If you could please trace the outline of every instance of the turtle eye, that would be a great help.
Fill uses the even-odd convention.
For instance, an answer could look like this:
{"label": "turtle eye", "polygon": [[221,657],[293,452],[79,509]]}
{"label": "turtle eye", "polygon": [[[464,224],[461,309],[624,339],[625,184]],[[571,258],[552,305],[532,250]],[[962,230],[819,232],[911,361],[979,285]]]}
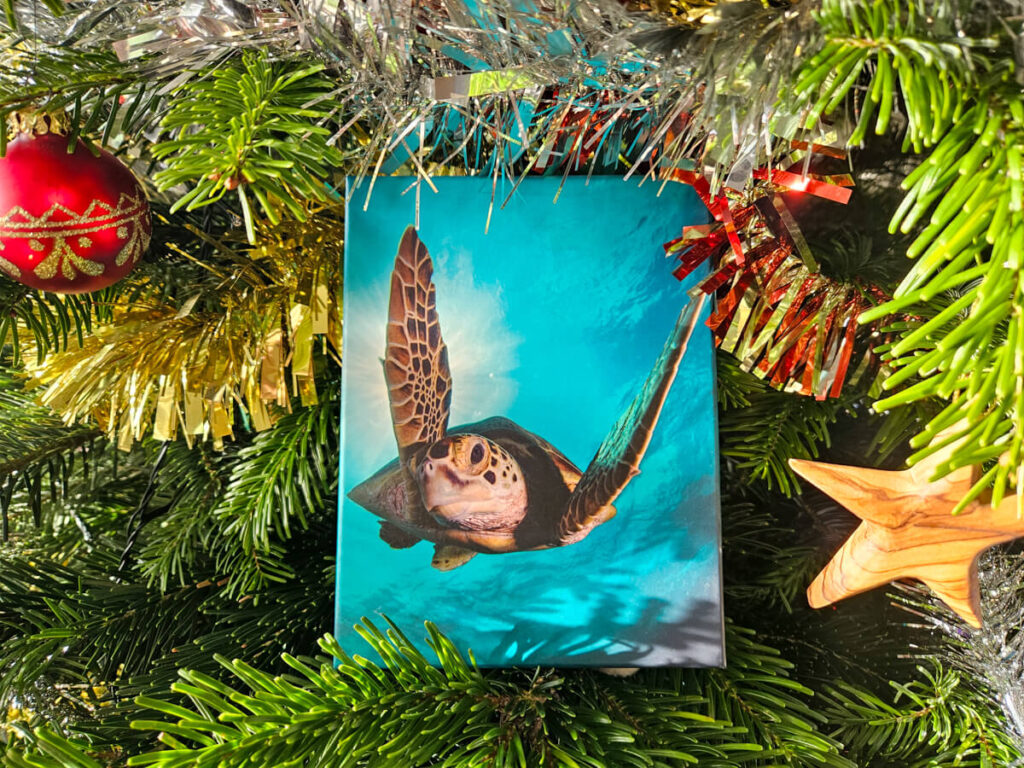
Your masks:
{"label": "turtle eye", "polygon": [[482,443],[478,443],[471,449],[470,459],[472,464],[477,464],[484,460],[485,452]]}

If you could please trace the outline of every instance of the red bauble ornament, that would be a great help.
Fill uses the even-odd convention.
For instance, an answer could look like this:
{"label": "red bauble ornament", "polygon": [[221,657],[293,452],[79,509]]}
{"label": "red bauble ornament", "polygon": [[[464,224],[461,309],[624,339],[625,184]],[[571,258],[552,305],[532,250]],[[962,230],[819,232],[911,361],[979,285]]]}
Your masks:
{"label": "red bauble ornament", "polygon": [[80,140],[69,155],[67,136],[51,133],[36,135],[23,132],[8,144],[5,157],[0,158],[0,273],[39,290],[70,294],[92,292],[117,282],[132,270],[148,246],[151,233],[149,207],[144,192],[130,170],[110,153],[102,150],[97,158]]}

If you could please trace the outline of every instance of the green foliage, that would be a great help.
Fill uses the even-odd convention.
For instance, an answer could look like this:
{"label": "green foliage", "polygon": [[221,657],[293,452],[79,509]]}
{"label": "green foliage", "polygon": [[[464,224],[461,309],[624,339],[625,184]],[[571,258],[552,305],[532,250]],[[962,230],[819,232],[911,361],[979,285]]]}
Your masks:
{"label": "green foliage", "polygon": [[[122,140],[136,138],[148,129],[159,113],[163,97],[153,83],[141,81],[130,67],[120,62],[109,48],[92,48],[63,44],[47,45],[35,39],[31,54],[0,57],[0,125],[5,124],[8,115],[15,111],[65,112],[71,121],[69,146],[80,139],[89,144],[97,136],[104,145],[114,136]],[[6,130],[0,130],[0,157],[3,153],[8,136]],[[6,40],[0,35],[0,43],[25,45],[19,40]]]}
{"label": "green foliage", "polygon": [[327,181],[333,169],[341,164],[341,153],[326,141],[333,132],[323,124],[332,116],[327,104],[335,86],[320,74],[324,66],[274,63],[264,51],[244,54],[241,60],[211,73],[211,77],[186,84],[176,92],[174,102],[163,121],[163,127],[173,132],[175,137],[153,146],[153,154],[168,166],[153,177],[164,190],[185,182],[194,182],[193,188],[176,202],[172,211],[185,206],[190,210],[219,201],[228,191],[237,190],[250,242],[256,239],[249,193],[253,195],[272,224],[280,223],[282,207],[301,222],[307,216],[301,200],[328,202],[332,196]]}
{"label": "green foliage", "polygon": [[191,449],[181,443],[170,443],[164,464],[159,473],[157,494],[153,503],[163,508],[163,514],[144,529],[139,549],[137,568],[150,584],[158,584],[161,590],[165,590],[175,583],[184,587],[197,573],[206,575],[209,569],[208,543],[215,529],[212,513],[224,488],[236,453],[232,448],[218,454],[202,442]]}
{"label": "green foliage", "polygon": [[39,363],[48,352],[65,350],[72,344],[78,344],[92,329],[94,322],[108,320],[110,315],[106,300],[110,290],[79,296],[65,296],[37,291],[5,278],[0,283],[0,352],[7,356],[12,365],[19,365],[22,361],[23,334],[34,342],[35,351],[34,360]]}
{"label": "green foliage", "polygon": [[[342,659],[299,660],[331,623],[338,402],[298,409],[264,434],[243,433],[223,452],[172,444],[159,471],[137,543],[121,569],[126,522],[146,489],[156,450],[144,443],[126,457],[90,451],[91,429],[67,429],[2,378],[0,385],[0,479],[18,536],[0,550],[0,766],[19,766],[182,765],[525,766],[703,766],[1010,765],[1017,757],[992,704],[975,696],[968,682],[938,666],[888,698],[844,680],[815,695],[811,679],[751,632],[728,627],[728,669],[646,671],[623,681],[584,671],[477,670],[432,629],[436,667],[397,633],[363,629],[386,666],[377,667],[325,641],[321,649]],[[703,97],[724,107],[691,122],[717,130],[705,159],[726,168],[766,113],[819,115],[854,113],[853,144],[905,124],[906,147],[931,153],[907,182],[908,195],[892,226],[910,238],[914,265],[891,303],[874,313],[907,312],[912,318],[893,326],[885,407],[903,406],[899,418],[884,417],[877,445],[888,452],[915,431],[917,448],[965,415],[970,447],[959,460],[1019,463],[1024,299],[1019,288],[1021,96],[1012,75],[1011,38],[993,15],[1005,5],[885,0],[824,0],[816,18],[824,47],[810,62],[763,55],[775,30],[806,51],[806,5],[735,16],[707,60],[729,60],[727,45],[744,52],[742,68],[727,68]],[[0,115],[28,106],[70,110],[75,133],[139,153],[169,195],[187,189],[157,227],[155,252],[115,294],[125,304],[158,294],[168,305],[219,308],[233,296],[223,286],[248,279],[235,254],[213,246],[239,207],[252,235],[254,212],[303,219],[308,201],[327,201],[333,174],[373,167],[378,151],[399,146],[426,111],[409,73],[431,70],[442,54],[413,46],[416,71],[372,31],[340,29],[349,44],[326,69],[273,43],[243,56],[236,37],[187,40],[178,51],[122,62],[109,50],[110,26],[129,20],[116,39],[140,31],[138,13],[167,11],[159,2],[140,11],[132,4],[72,4],[77,20],[64,37],[46,27],[27,55],[0,57]],[[787,459],[818,456],[838,415],[860,404],[852,398],[822,403],[773,391],[724,356],[719,363],[725,483],[747,487],[724,505],[728,609],[774,635],[800,631],[800,594],[822,556],[797,509],[777,497],[798,491]],[[40,355],[72,346],[108,315],[115,293],[60,299],[0,282],[0,346],[16,366],[31,338]],[[471,102],[420,132],[423,162],[441,158],[501,175],[512,163],[495,160],[510,147],[481,113],[507,105],[499,99]],[[582,157],[583,143],[561,129],[561,105],[521,129],[524,169],[542,145],[555,156]],[[664,130],[640,87],[621,108],[640,120],[605,130],[636,149]],[[496,51],[485,36],[444,43],[474,49],[494,66],[519,66],[527,51]],[[362,50],[384,84],[352,97],[348,71]],[[864,278],[878,253],[867,241],[849,243],[846,275]],[[665,83],[666,104],[698,87],[670,82],[677,68],[652,72]],[[778,110],[767,109],[789,67],[801,73]],[[4,0],[6,16],[29,36],[22,4]],[[501,28],[501,42],[521,43],[518,16]],[[384,119],[372,101],[394,97],[402,111]],[[568,86],[559,97],[570,112],[585,102]],[[318,371],[318,392],[338,387],[335,374]],[[558,79],[557,62],[545,63],[546,83]],[[984,482],[1007,483],[1000,464]],[[696,130],[677,147],[705,141]],[[336,131],[349,155],[332,148]],[[549,129],[563,137],[547,146]]]}
{"label": "green foliage", "polygon": [[822,564],[817,548],[805,544],[789,522],[783,522],[778,514],[780,505],[761,498],[753,501],[735,499],[732,493],[726,492],[722,502],[723,539],[728,543],[723,552],[723,574],[726,595],[732,606],[732,614],[747,617],[746,606],[755,606],[754,613],[783,610],[790,614],[803,598],[804,590]]}
{"label": "green foliage", "polygon": [[25,382],[17,379],[5,371],[0,370],[0,477],[6,478],[27,472],[39,465],[46,465],[54,475],[64,475],[53,462],[87,444],[97,436],[97,430],[86,427],[66,427],[56,415],[48,409],[35,404],[32,397],[22,389]]}
{"label": "green foliage", "polygon": [[295,545],[290,557],[296,576],[286,584],[273,584],[263,592],[258,606],[251,600],[237,601],[210,580],[163,592],[139,582],[130,571],[113,581],[107,575],[117,567],[118,553],[96,553],[65,566],[40,559],[42,553],[0,551],[0,745],[7,729],[24,729],[33,721],[59,726],[71,724],[77,734],[87,736],[94,749],[135,750],[147,744],[145,733],[129,730],[128,716],[149,716],[129,701],[135,694],[160,692],[174,700],[169,688],[181,665],[215,675],[223,672],[214,661],[215,654],[228,654],[264,669],[278,669],[281,650],[304,653],[330,624],[334,567],[327,553],[333,549],[329,534],[334,524],[319,525]]}
{"label": "green foliage", "polygon": [[[142,516],[140,569],[118,570],[125,525],[145,486],[157,453],[148,443],[112,468],[117,451],[100,453],[89,474],[67,470],[67,490],[60,502],[44,506],[43,529],[22,531],[12,545],[0,546],[0,738],[5,733],[3,713],[9,704],[49,723],[74,723],[78,733],[88,734],[91,744],[125,749],[145,738],[143,733],[128,731],[123,692],[167,688],[181,663],[211,671],[212,655],[221,651],[273,669],[280,649],[304,652],[329,625],[332,600],[337,431],[337,401],[329,398],[315,408],[299,409],[241,449],[214,453],[207,447],[172,444],[156,475],[155,494]],[[25,438],[39,434],[40,462],[61,446],[47,441],[64,427],[17,390],[4,389],[0,396]],[[255,579],[243,557],[260,558],[263,546],[276,554],[286,575],[278,580]],[[10,460],[28,467],[20,431],[10,430]],[[274,515],[260,533],[238,518],[255,513]],[[15,496],[12,508],[27,509],[23,492]],[[228,563],[218,579],[216,565],[222,556]],[[6,727],[25,729],[16,718]],[[78,510],[74,523],[64,518]],[[181,586],[170,587],[171,575]]]}
{"label": "green foliage", "polygon": [[[323,651],[339,659],[304,660],[285,654],[289,674],[277,677],[241,661],[219,660],[234,680],[222,681],[198,671],[184,672],[171,687],[185,706],[148,691],[135,702],[146,714],[131,723],[136,731],[155,733],[163,748],[128,758],[128,765],[224,766],[301,764],[307,766],[582,766],[609,768],[624,766],[824,766],[853,768],[839,753],[840,745],[817,730],[824,720],[807,706],[809,690],[788,678],[788,666],[774,650],[755,643],[747,630],[729,630],[730,668],[710,671],[655,671],[624,680],[584,671],[479,671],[429,624],[429,645],[439,661],[432,665],[393,627],[385,634],[368,622],[360,631],[387,666],[346,654],[329,636],[320,643]],[[25,740],[0,756],[0,764],[19,767],[63,749],[83,760],[93,759],[102,748],[93,741],[69,740],[48,727],[19,727]]]}
{"label": "green foliage", "polygon": [[904,451],[909,442],[943,407],[941,402],[934,399],[924,399],[916,402],[909,403],[904,407],[880,414],[872,414],[872,422],[877,424],[877,430],[868,449],[879,464],[899,451]]}
{"label": "green foliage", "polygon": [[31,525],[38,529],[45,524],[45,496],[54,504],[58,499],[67,500],[70,491],[82,475],[88,480],[91,466],[94,475],[97,454],[102,454],[102,445],[97,446],[98,430],[84,426],[67,427],[49,410],[36,405],[21,388],[23,384],[0,368],[0,544],[5,543],[12,534]]}
{"label": "green foliage", "polygon": [[[756,642],[750,631],[728,627],[729,668],[721,670],[669,670],[645,672],[632,679],[617,679],[583,671],[479,671],[430,625],[428,642],[438,662],[427,660],[394,626],[384,634],[369,622],[359,630],[387,666],[345,653],[330,636],[321,641],[321,650],[337,658],[303,659],[284,654],[288,672],[278,677],[240,661],[218,660],[232,678],[224,682],[206,673],[186,670],[171,687],[182,703],[146,692],[135,703],[145,714],[131,723],[136,731],[155,734],[162,747],[127,758],[127,765],[223,766],[300,764],[306,766],[586,766],[597,768],[628,766],[826,766],[841,768],[899,762],[915,768],[1012,765],[1019,755],[990,705],[937,663],[909,684],[892,683],[891,701],[845,682],[828,688],[820,712],[809,707],[811,691],[789,677],[790,666],[774,650]],[[112,754],[91,740],[60,735],[52,726],[20,727],[22,739],[0,754],[0,765],[84,765]]]}
{"label": "green foliage", "polygon": [[218,531],[214,546],[218,553],[218,571],[231,574],[230,590],[237,595],[258,591],[269,581],[285,581],[294,575],[282,559],[283,549],[276,543],[291,539],[293,525],[307,528],[307,510],[319,515],[334,514],[337,485],[338,402],[334,397],[285,417],[273,429],[257,436],[250,445],[239,452],[229,483],[214,513]]}
{"label": "green foliage", "polygon": [[21,739],[6,748],[0,742],[0,764],[6,768],[102,768],[116,763],[100,762],[86,740],[70,738],[51,727],[44,727],[29,729],[19,725],[15,731]]}
{"label": "green foliage", "polygon": [[206,623],[198,608],[207,596],[203,590],[187,589],[165,594],[137,585],[112,582],[103,576],[117,559],[111,554],[95,554],[75,569],[36,559],[37,555],[0,556],[0,710],[17,702],[40,714],[62,719],[69,708],[95,711],[103,695],[96,686],[113,686],[118,679],[146,670],[163,649],[195,637]]}
{"label": "green foliage", "polygon": [[929,2],[918,0],[825,0],[816,16],[825,38],[823,48],[804,65],[793,90],[798,105],[810,106],[803,123],[807,129],[815,129],[821,117],[836,111],[873,65],[869,84],[863,87],[867,97],[861,100],[857,125],[848,144],[861,145],[871,126],[879,136],[887,132],[900,95],[904,96],[908,122],[904,145],[918,152],[936,142],[949,124],[958,120],[976,82],[973,49],[992,45],[990,40],[976,40],[959,33],[959,9],[956,0]]}
{"label": "green foliage", "polygon": [[164,589],[174,582],[184,585],[196,570],[228,576],[227,589],[232,596],[259,595],[271,582],[284,583],[296,576],[287,561],[286,543],[297,529],[306,530],[311,518],[321,520],[334,516],[336,507],[338,428],[338,400],[329,394],[318,404],[282,417],[273,429],[257,434],[248,445],[216,454],[203,444],[190,449],[176,443],[170,446],[158,500],[167,507],[161,518],[144,532],[138,566],[148,580]]}
{"label": "green foliage", "polygon": [[828,428],[846,408],[845,400],[838,399],[820,401],[771,389],[763,380],[741,370],[733,358],[720,354],[718,360],[719,399],[722,409],[719,426],[722,455],[735,462],[735,468],[746,483],[762,482],[788,496],[799,492],[800,485],[788,464],[789,458],[818,458],[820,445],[830,445]]}
{"label": "green foliage", "polygon": [[[144,696],[137,702],[161,714],[158,718],[134,721],[133,727],[158,733],[165,749],[129,758],[129,765],[222,766],[300,764],[308,766],[483,766],[650,766],[807,765],[850,766],[838,753],[838,745],[815,731],[813,715],[801,698],[809,691],[786,678],[786,665],[775,652],[751,642],[746,632],[735,635],[731,670],[711,673],[653,673],[648,679],[618,680],[583,672],[534,671],[482,673],[465,660],[449,642],[428,624],[429,644],[439,662],[434,667],[393,627],[385,634],[368,622],[360,631],[388,667],[346,653],[329,637],[320,646],[341,663],[284,658],[294,674],[276,678],[241,662],[220,660],[239,682],[231,686],[200,673],[185,672],[172,688],[190,699],[188,708]],[[715,717],[713,711],[728,712],[742,721],[742,726]],[[772,748],[764,751],[754,736],[767,738]]]}
{"label": "green foliage", "polygon": [[728,665],[725,669],[690,673],[698,683],[707,702],[707,714],[711,717],[724,720],[746,729],[748,740],[763,746],[764,754],[756,756],[758,760],[765,759],[767,765],[801,766],[826,766],[838,768],[856,768],[853,764],[840,754],[841,744],[818,730],[826,719],[811,707],[807,699],[814,695],[813,691],[791,678],[789,672],[793,665],[782,658],[776,649],[758,643],[752,631],[729,626],[727,633],[727,653]]}
{"label": "green foliage", "polygon": [[1014,766],[1022,757],[1018,748],[1007,734],[1005,724],[987,699],[972,691],[957,672],[945,668],[936,660],[931,667],[918,667],[920,678],[907,684],[889,683],[896,692],[891,702],[844,683],[839,683],[822,694],[826,701],[825,713],[834,727],[833,734],[846,742],[852,754],[865,761],[883,761],[887,765],[898,763],[916,768],[952,768],[956,766]]}
{"label": "green foliage", "polygon": [[[980,479],[963,504],[990,487],[997,505],[1018,467],[1024,465],[1024,399],[1021,345],[1024,340],[1024,292],[1018,278],[1024,263],[1024,169],[1019,148],[1024,140],[1024,96],[1016,79],[1010,23],[994,15],[1002,8],[993,5],[968,22],[954,0],[935,3],[845,0],[826,0],[817,16],[826,40],[822,48],[805,66],[794,90],[798,102],[810,108],[805,124],[810,128],[821,115],[837,111],[855,89],[863,88],[857,126],[849,143],[860,144],[873,120],[876,134],[887,132],[896,105],[902,104],[906,115],[905,148],[932,152],[902,183],[907,192],[890,225],[890,231],[915,235],[907,254],[915,262],[894,293],[894,299],[861,315],[865,323],[894,314],[932,316],[893,325],[898,340],[882,349],[894,373],[883,382],[884,389],[896,391],[875,403],[878,411],[938,397],[948,404],[913,437],[914,462],[955,440],[964,440],[964,448],[938,470],[941,476],[959,467],[999,460]],[[928,305],[950,291],[954,296],[939,313],[928,313]]]}
{"label": "green foliage", "polygon": [[930,222],[911,245],[908,254],[917,260],[889,303],[878,311],[911,308],[947,292],[954,292],[945,309],[924,320],[908,323],[897,342],[884,351],[896,372],[882,384],[886,391],[916,381],[875,404],[879,411],[937,395],[950,403],[911,441],[921,458],[953,440],[965,440],[965,447],[941,468],[943,474],[961,466],[980,464],[1002,457],[1002,461],[979,480],[971,497],[993,484],[993,503],[999,504],[1011,475],[1024,461],[1024,393],[1021,383],[1024,372],[1024,290],[1018,278],[1024,266],[1024,180],[1018,147],[1024,140],[1024,99],[1018,95],[1006,105],[991,100],[974,105],[905,184],[910,191],[892,223],[909,230],[930,209]]}

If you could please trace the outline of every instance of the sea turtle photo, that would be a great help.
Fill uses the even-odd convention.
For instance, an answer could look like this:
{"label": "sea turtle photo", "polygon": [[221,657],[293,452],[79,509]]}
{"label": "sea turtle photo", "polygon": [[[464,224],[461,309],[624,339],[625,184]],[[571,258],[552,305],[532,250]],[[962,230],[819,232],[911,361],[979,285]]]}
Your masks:
{"label": "sea turtle photo", "polygon": [[494,554],[545,549],[577,543],[617,513],[613,503],[639,468],[704,302],[703,295],[689,304],[680,315],[642,388],[601,444],[584,473],[552,444],[505,417],[495,417],[449,429],[448,425],[453,385],[435,302],[432,259],[413,226],[408,227],[401,238],[391,278],[384,371],[399,456],[349,492],[348,498],[380,518],[380,538],[394,548],[408,548],[425,539],[436,546],[431,565],[442,571],[455,569],[479,553]]}

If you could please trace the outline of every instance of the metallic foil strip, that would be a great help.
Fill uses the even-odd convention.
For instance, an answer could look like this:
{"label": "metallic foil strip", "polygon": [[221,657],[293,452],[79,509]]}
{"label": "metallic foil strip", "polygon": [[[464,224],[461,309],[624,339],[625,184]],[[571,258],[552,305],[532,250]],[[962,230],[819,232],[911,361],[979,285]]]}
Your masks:
{"label": "metallic foil strip", "polygon": [[772,195],[771,200],[772,206],[777,213],[786,231],[804,262],[812,272],[818,272],[819,266],[799,226],[780,195]]}
{"label": "metallic foil strip", "polygon": [[730,324],[726,333],[719,346],[725,352],[734,352],[751,318],[757,299],[757,291],[751,283],[744,290],[732,315]]}
{"label": "metallic foil strip", "polygon": [[326,284],[318,281],[312,292],[311,301],[311,315],[312,333],[315,335],[324,335],[328,333],[330,328],[329,297],[329,290]]}
{"label": "metallic foil strip", "polygon": [[769,347],[769,342],[774,338],[783,320],[799,293],[802,283],[794,280],[789,286],[785,294],[779,302],[774,304],[767,313],[768,316],[759,333],[746,352],[747,356],[752,358],[759,355],[761,351]]}
{"label": "metallic foil strip", "polygon": [[172,376],[166,376],[162,382],[156,408],[152,431],[152,435],[155,440],[167,442],[175,439],[177,431],[178,415],[177,404],[177,388]]}
{"label": "metallic foil strip", "polygon": [[794,191],[803,192],[844,204],[848,203],[852,193],[849,187],[825,181],[820,181],[811,177],[778,169],[759,168],[754,170],[752,178],[765,180]]}
{"label": "metallic foil strip", "polygon": [[852,356],[857,327],[856,318],[861,308],[855,299],[851,304],[851,308],[844,322],[845,330],[839,356],[839,360],[833,386],[828,396],[835,398],[840,397]]}
{"label": "metallic foil strip", "polygon": [[544,82],[538,82],[534,73],[520,68],[506,70],[495,70],[435,78],[428,81],[425,87],[425,94],[434,101],[463,105],[468,105],[471,98],[528,89],[548,84]]}

